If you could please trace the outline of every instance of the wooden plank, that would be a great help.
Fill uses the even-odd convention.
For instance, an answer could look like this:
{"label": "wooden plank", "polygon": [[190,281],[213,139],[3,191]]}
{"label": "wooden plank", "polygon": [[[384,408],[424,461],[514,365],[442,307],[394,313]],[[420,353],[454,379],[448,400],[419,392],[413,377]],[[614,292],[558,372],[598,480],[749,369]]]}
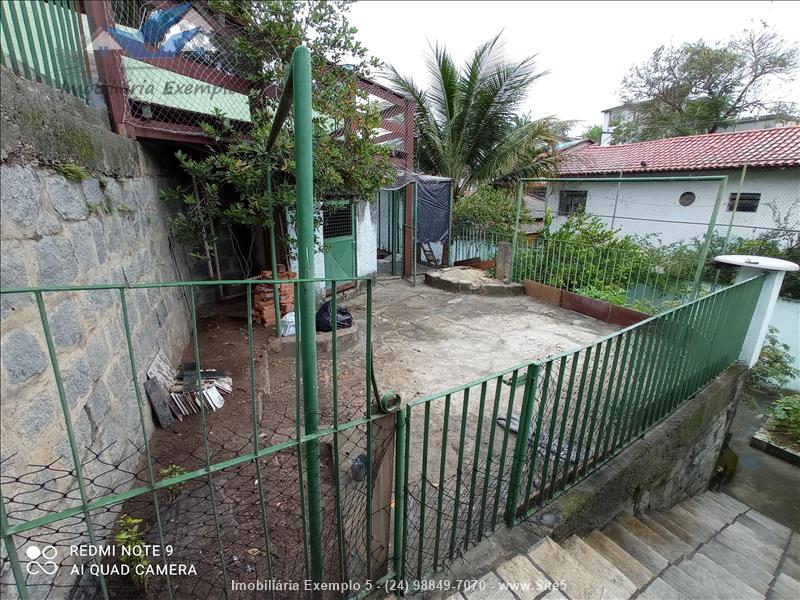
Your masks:
{"label": "wooden plank", "polygon": [[166,393],[157,379],[152,378],[145,381],[144,388],[157,419],[159,425],[163,428],[168,428],[174,421],[169,405]]}
{"label": "wooden plank", "polygon": [[373,472],[372,495],[372,512],[370,516],[372,524],[372,537],[371,560],[373,580],[377,580],[388,572],[391,546],[391,523],[394,477],[395,429],[395,415],[390,413],[373,421],[372,463]]}

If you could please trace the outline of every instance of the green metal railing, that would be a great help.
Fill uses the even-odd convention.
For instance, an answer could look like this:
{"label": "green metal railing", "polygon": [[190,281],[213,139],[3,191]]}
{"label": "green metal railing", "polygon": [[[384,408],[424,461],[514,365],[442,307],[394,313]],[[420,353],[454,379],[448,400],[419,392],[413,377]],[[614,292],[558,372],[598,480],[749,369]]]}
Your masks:
{"label": "green metal railing", "polygon": [[452,263],[472,259],[478,259],[482,261],[492,260],[496,257],[497,245],[501,242],[510,242],[513,235],[506,233],[489,230],[477,227],[460,225],[452,227],[450,241],[450,258]]}
{"label": "green metal railing", "polygon": [[88,97],[90,83],[87,50],[88,25],[75,0],[59,0],[47,2],[40,0],[19,0],[0,3],[0,39],[2,47],[0,62],[20,76],[62,89],[84,99]]}
{"label": "green metal railing", "polygon": [[[407,465],[402,539],[406,540],[404,573],[407,580],[423,578],[474,545],[504,522],[510,528],[600,467],[668,415],[737,360],[762,286],[763,276],[715,292],[600,339],[580,349],[515,366],[464,385],[408,403],[406,421]],[[514,434],[501,424],[513,423]]]}

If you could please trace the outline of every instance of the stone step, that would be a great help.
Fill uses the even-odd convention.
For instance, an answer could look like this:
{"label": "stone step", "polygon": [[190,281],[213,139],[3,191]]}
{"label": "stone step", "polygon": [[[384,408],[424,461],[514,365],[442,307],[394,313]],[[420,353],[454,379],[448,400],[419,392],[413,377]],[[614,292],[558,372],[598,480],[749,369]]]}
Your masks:
{"label": "stone step", "polygon": [[788,551],[782,559],[782,563],[780,567],[780,572],[786,573],[786,574],[795,579],[800,580],[800,563],[788,555]]}
{"label": "stone step", "polygon": [[687,511],[679,506],[675,506],[662,514],[682,528],[686,531],[691,533],[701,539],[705,542],[716,534],[716,530],[699,522],[695,515]]}
{"label": "stone step", "polygon": [[645,542],[641,540],[619,524],[615,522],[611,522],[604,530],[603,533],[620,546],[651,572],[657,574],[667,567],[668,561],[665,557],[652,548]]}
{"label": "stone step", "polygon": [[705,493],[694,497],[693,500],[715,512],[727,523],[731,523],[743,512],[724,504],[723,505],[721,500],[716,499],[708,493]]}
{"label": "stone step", "polygon": [[746,555],[740,555],[735,551],[715,540],[711,540],[699,548],[697,552],[704,555],[717,564],[725,568],[746,584],[761,594],[766,594],[773,578],[773,574],[754,562]]}
{"label": "stone step", "polygon": [[600,600],[603,596],[602,590],[596,585],[592,574],[588,572],[563,548],[547,537],[528,550],[528,555],[535,565],[552,580],[566,582],[566,593],[574,600]]}
{"label": "stone step", "polygon": [[800,582],[784,573],[780,573],[777,577],[767,598],[778,598],[781,600],[797,600],[800,596]]}
{"label": "stone step", "polygon": [[740,524],[752,532],[755,537],[781,548],[785,548],[790,536],[784,535],[781,531],[770,529],[755,520],[747,514],[742,514],[737,518],[736,523]]}
{"label": "stone step", "polygon": [[478,583],[468,592],[463,595],[468,600],[516,600],[514,594],[506,589],[501,589],[501,583],[498,577],[491,571],[481,578]]}
{"label": "stone step", "polygon": [[560,544],[585,570],[595,577],[596,585],[604,587],[604,598],[630,598],[637,590],[637,586],[610,562],[580,538],[575,535]]}
{"label": "stone step", "polygon": [[689,596],[680,592],[670,585],[663,579],[659,577],[652,582],[637,598],[644,600],[689,600],[695,596]]}
{"label": "stone step", "polygon": [[653,512],[648,514],[648,517],[659,524],[666,529],[670,531],[689,545],[695,548],[709,539],[709,537],[700,532],[698,528],[694,527],[688,530],[679,523],[678,519],[673,516],[669,516],[665,513]]}
{"label": "stone step", "polygon": [[[794,537],[797,538],[798,534],[789,528],[766,516],[752,509],[746,513],[749,517],[763,525],[769,529],[778,532],[782,535],[788,536],[794,533]],[[800,542],[798,542],[797,554],[793,557],[800,559]]]}
{"label": "stone step", "polygon": [[670,562],[676,561],[683,556],[683,551],[669,542],[647,526],[634,516],[626,513],[624,513],[616,517],[615,521]]}
{"label": "stone step", "polygon": [[689,559],[682,561],[674,566],[676,567],[696,582],[694,586],[696,597],[701,598],[713,598],[716,600],[745,600],[745,597],[733,587],[720,578],[700,562]]}
{"label": "stone step", "polygon": [[737,599],[747,600],[758,599],[763,599],[765,595],[760,593],[739,579],[732,573],[703,554],[697,553],[687,562],[696,563],[701,568],[706,570],[734,590]]}
{"label": "stone step", "polygon": [[727,494],[718,492],[709,491],[705,493],[721,504],[726,505],[742,514],[750,510],[750,507]]}
{"label": "stone step", "polygon": [[598,530],[595,530],[583,538],[585,542],[597,552],[610,562],[632,582],[636,585],[638,589],[642,589],[653,577],[653,573],[644,566],[615,542]]}
{"label": "stone step", "polygon": [[689,498],[680,503],[680,507],[695,516],[695,519],[713,530],[718,531],[722,529],[728,523],[715,513],[697,503],[693,498]]}
{"label": "stone step", "polygon": [[672,565],[660,575],[666,582],[681,593],[693,599],[707,598],[710,600],[718,600],[717,595],[709,595],[707,590],[700,590],[697,582],[691,577],[683,571],[674,565]]}
{"label": "stone step", "polygon": [[548,582],[548,578],[523,555],[517,555],[498,566],[494,571],[507,583],[513,584],[520,583],[529,583],[532,585],[526,590],[521,587],[513,592],[522,600],[533,600],[547,588],[543,586]]}
{"label": "stone step", "polygon": [[689,544],[671,531],[645,514],[641,514],[636,516],[641,522],[675,547],[679,549],[683,555],[691,553],[696,547],[696,545]]}
{"label": "stone step", "polygon": [[767,566],[767,570],[774,571],[777,567],[783,554],[784,547],[775,545],[756,537],[743,525],[737,522],[730,525],[718,534],[717,538],[723,543],[741,552],[746,556],[751,555],[756,560],[761,562]]}

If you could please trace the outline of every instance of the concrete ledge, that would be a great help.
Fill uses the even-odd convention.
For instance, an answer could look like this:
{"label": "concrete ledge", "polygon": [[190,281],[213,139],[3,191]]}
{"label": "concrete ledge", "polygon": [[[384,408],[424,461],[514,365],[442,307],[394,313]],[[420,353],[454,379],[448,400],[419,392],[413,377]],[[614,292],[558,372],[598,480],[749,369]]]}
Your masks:
{"label": "concrete ledge", "polygon": [[[273,338],[268,344],[268,353],[272,355],[276,355],[283,358],[294,358],[296,351],[296,336]],[[354,347],[358,344],[359,337],[357,325],[354,321],[352,327],[344,329],[337,330],[337,352],[342,352]],[[316,335],[317,353],[321,355],[330,355],[332,350],[332,336],[331,332],[318,332]]]}
{"label": "concrete ledge", "polygon": [[490,296],[507,296],[522,295],[524,291],[523,285],[515,283],[507,284],[488,276],[480,270],[464,267],[452,267],[425,274],[425,282],[429,286],[451,292],[483,295]]}
{"label": "concrete ledge", "polygon": [[761,427],[753,436],[750,442],[750,446],[795,465],[800,466],[800,452],[777,439],[765,427]]}

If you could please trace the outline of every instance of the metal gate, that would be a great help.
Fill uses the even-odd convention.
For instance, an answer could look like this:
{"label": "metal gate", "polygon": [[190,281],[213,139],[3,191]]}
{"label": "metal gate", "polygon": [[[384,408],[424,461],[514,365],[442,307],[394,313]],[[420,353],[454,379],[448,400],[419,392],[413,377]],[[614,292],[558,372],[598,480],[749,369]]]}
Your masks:
{"label": "metal gate", "polygon": [[343,282],[353,279],[356,275],[356,245],[354,209],[354,203],[348,200],[334,200],[325,202],[323,209],[323,229],[325,274],[327,279],[335,279]]}
{"label": "metal gate", "polygon": [[411,285],[415,285],[416,275],[417,221],[417,183],[410,182],[400,187],[393,189],[383,189],[378,192],[377,210],[378,216],[378,235],[377,247],[388,254],[391,266],[391,272],[393,276],[399,275]]}

